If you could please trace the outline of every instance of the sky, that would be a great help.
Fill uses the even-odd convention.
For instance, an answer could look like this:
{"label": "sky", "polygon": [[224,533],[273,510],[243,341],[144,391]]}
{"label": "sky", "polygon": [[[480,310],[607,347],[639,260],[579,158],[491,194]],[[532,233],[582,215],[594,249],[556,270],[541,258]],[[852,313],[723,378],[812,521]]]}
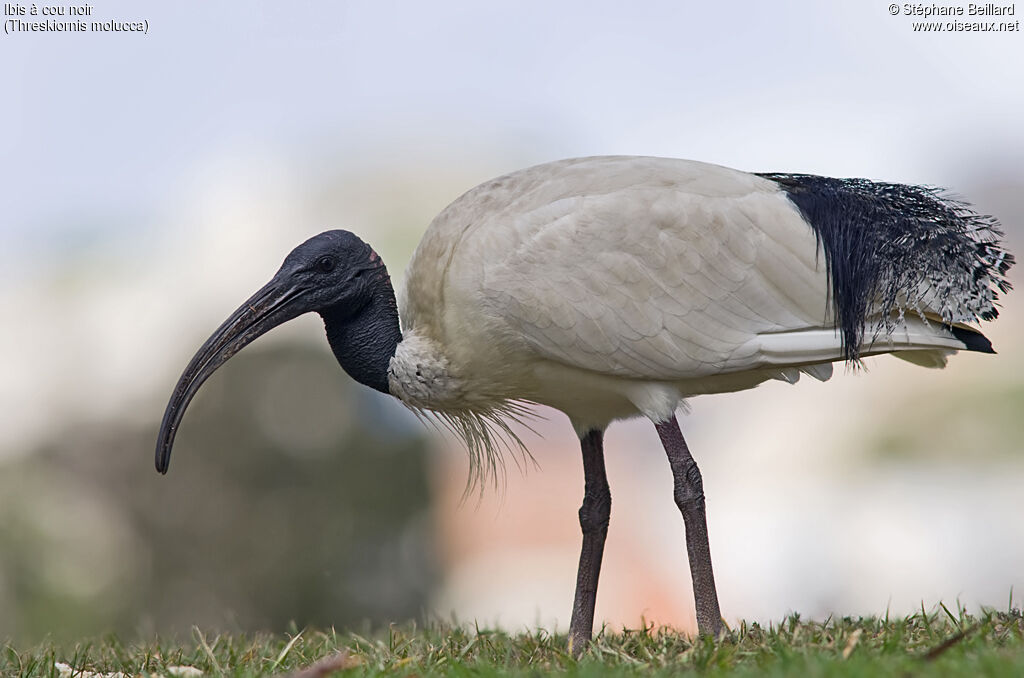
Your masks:
{"label": "sky", "polygon": [[298,2],[289,4],[220,2],[138,3],[109,1],[94,4],[94,18],[148,19],[149,34],[12,34],[0,42],[6,73],[1,124],[7,135],[0,178],[5,194],[5,268],[24,262],[15,252],[53,246],[54,237],[72,247],[164,227],[161,218],[204,165],[241,152],[314,156],[326,146],[383,164],[414,156],[437,166],[458,161],[475,147],[519,147],[531,161],[600,152],[684,156],[751,169],[853,174],[937,182],[954,173],[941,159],[972,152],[1014,159],[1024,146],[1020,119],[1024,93],[1011,77],[1024,54],[1020,34],[922,34],[911,31],[911,16],[890,16],[884,3],[845,2],[717,3],[526,3]]}
{"label": "sky", "polygon": [[[0,338],[0,457],[21,454],[43,437],[73,422],[124,414],[150,420],[190,352],[236,304],[269,278],[291,246],[326,227],[351,227],[378,246],[396,278],[431,216],[466,189],[497,174],[561,157],[622,153],[694,158],[754,171],[806,172],[940,185],[998,196],[1019,215],[1024,177],[1024,89],[1017,81],[1024,62],[1024,40],[1020,33],[916,33],[901,4],[895,17],[885,2],[499,2],[131,2],[110,0],[91,3],[93,19],[147,20],[149,33],[6,33],[0,37],[3,78],[0,165],[0,314],[5,322]],[[281,335],[320,338],[308,317]],[[1021,224],[1006,223],[1011,242],[1021,243]]]}

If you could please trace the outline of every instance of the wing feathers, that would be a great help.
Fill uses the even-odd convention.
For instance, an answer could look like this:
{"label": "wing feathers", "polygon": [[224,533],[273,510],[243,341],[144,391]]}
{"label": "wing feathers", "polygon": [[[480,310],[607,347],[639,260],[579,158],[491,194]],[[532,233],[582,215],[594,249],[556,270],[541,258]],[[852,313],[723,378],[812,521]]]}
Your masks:
{"label": "wing feathers", "polygon": [[[457,298],[504,327],[507,340],[539,357],[607,375],[663,381],[695,379],[732,372],[780,368],[779,378],[794,380],[802,372],[823,380],[831,376],[831,363],[850,354],[842,331],[836,331],[825,257],[815,230],[777,181],[699,163],[649,159],[596,159],[541,168],[503,207],[483,213],[483,220],[463,229],[449,277]],[[871,342],[867,332],[860,350],[863,354],[901,349],[933,352],[966,348],[940,324],[897,318],[892,333]],[[439,228],[449,228],[475,216],[457,201]],[[922,313],[931,313],[932,298],[915,295]],[[919,354],[928,363],[937,359]]]}

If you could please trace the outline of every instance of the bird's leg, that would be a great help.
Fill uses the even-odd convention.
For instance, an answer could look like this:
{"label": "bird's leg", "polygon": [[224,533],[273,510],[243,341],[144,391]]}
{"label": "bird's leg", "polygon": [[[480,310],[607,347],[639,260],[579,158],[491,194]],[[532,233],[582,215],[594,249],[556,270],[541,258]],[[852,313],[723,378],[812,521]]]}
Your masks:
{"label": "bird's leg", "polygon": [[581,437],[581,442],[585,479],[585,493],[579,516],[583,537],[574,602],[569,631],[569,651],[578,657],[591,639],[598,581],[609,520],[611,503],[610,491],[606,476],[603,452],[603,431],[591,430]]}
{"label": "bird's leg", "polygon": [[717,636],[722,630],[721,616],[713,574],[705,512],[705,501],[701,474],[697,465],[690,453],[675,416],[666,421],[655,425],[667,454],[674,478],[674,498],[684,520],[687,550],[695,601],[698,630],[701,635]]}

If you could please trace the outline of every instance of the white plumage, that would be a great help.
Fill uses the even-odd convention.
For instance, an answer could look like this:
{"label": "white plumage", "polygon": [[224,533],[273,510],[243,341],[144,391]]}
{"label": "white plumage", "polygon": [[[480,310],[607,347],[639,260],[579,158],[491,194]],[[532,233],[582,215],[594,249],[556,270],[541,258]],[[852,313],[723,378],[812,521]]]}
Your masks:
{"label": "white plumage", "polygon": [[[547,404],[568,414],[577,430],[603,429],[610,421],[639,414],[664,422],[686,396],[745,389],[772,378],[795,382],[801,371],[823,380],[831,375],[831,362],[844,358],[841,337],[830,309],[825,259],[812,229],[776,182],[750,174],[700,162],[646,157],[601,157],[562,161],[534,167],[483,184],[458,198],[431,223],[409,265],[400,305],[404,339],[392,363],[392,392],[413,406],[452,412],[491,410],[512,399]],[[914,314],[905,318],[891,335],[865,344],[861,353],[914,351],[914,361],[943,365],[945,353],[965,347],[939,322],[927,324]],[[940,310],[926,308],[935,319]]]}
{"label": "white plumage", "polygon": [[684,397],[749,388],[771,378],[795,383],[802,372],[826,381],[835,362],[887,351],[921,365],[940,368],[955,350],[993,351],[986,337],[967,323],[996,317],[996,293],[1010,289],[1004,275],[1014,259],[1000,247],[998,223],[929,188],[806,175],[751,174],[696,162],[656,158],[596,157],[550,163],[501,177],[471,190],[446,208],[431,224],[410,262],[400,306],[380,258],[366,243],[347,231],[328,231],[308,240],[290,253],[274,278],[243,305],[207,340],[184,371],[165,412],[157,447],[156,469],[167,471],[174,436],[189,401],[210,374],[255,337],[310,310],[323,316],[330,346],[342,367],[359,382],[397,397],[415,412],[435,416],[465,440],[477,475],[496,469],[502,444],[521,445],[510,423],[527,415],[530,402],[552,406],[567,414],[580,437],[586,490],[580,515],[583,539],[569,643],[577,654],[591,635],[597,584],[612,500],[603,461],[603,431],[613,420],[642,414],[655,423],[674,477],[674,497],[684,520],[700,632],[716,635],[722,628],[711,563],[701,476],[674,417]]}

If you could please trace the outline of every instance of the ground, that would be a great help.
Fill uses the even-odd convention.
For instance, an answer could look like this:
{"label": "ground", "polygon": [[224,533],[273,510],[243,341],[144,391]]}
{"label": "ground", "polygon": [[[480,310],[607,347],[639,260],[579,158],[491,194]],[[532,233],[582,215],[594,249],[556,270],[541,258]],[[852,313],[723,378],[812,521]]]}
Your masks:
{"label": "ground", "polygon": [[720,640],[689,638],[663,630],[602,631],[579,661],[565,652],[565,636],[538,631],[515,634],[438,624],[426,628],[394,627],[370,633],[305,630],[283,635],[215,635],[196,630],[186,642],[155,641],[132,644],[110,637],[65,647],[53,644],[24,648],[8,645],[0,658],[0,675],[7,677],[62,677],[87,678],[133,676],[285,676],[315,678],[319,676],[428,675],[485,676],[511,675],[630,676],[663,675],[753,676],[1024,676],[1024,618],[1020,610],[972,615],[943,607],[902,618],[829,619],[823,622],[806,622],[795,616],[769,627],[742,624]]}

